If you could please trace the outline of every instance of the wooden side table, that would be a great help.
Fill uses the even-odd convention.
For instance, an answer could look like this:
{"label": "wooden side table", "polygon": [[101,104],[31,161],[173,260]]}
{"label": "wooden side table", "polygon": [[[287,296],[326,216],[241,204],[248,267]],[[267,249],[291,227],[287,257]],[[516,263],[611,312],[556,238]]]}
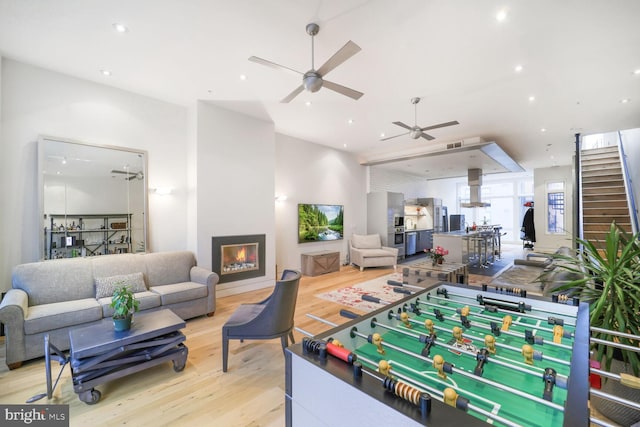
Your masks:
{"label": "wooden side table", "polygon": [[320,251],[316,252],[306,253],[301,254],[301,269],[303,275],[311,276],[315,276],[332,272],[337,272],[340,268],[340,252],[332,251]]}

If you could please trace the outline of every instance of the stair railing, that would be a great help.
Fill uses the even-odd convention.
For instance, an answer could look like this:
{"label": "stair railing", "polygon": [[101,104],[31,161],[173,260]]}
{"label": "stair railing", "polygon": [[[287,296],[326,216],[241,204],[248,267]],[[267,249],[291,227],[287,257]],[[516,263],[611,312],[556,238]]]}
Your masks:
{"label": "stair railing", "polygon": [[627,158],[624,150],[624,146],[622,140],[622,135],[620,131],[618,131],[618,142],[617,142],[622,169],[623,178],[631,220],[632,232],[634,234],[638,233],[639,228],[638,219],[638,211],[635,200],[634,193],[630,177],[628,171]]}

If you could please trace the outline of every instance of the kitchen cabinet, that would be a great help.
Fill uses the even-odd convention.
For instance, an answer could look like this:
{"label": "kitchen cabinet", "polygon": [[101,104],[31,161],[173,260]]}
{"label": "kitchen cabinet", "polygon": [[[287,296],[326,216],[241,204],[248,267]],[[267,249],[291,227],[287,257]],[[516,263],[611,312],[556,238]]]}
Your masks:
{"label": "kitchen cabinet", "polygon": [[416,252],[419,253],[433,248],[433,230],[417,230]]}

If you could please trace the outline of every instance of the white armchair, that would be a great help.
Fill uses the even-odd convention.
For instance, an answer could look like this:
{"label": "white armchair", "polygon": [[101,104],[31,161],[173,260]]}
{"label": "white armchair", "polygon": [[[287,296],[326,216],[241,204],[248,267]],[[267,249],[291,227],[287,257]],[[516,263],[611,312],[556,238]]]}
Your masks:
{"label": "white armchair", "polygon": [[353,234],[349,242],[350,256],[351,263],[360,267],[361,272],[366,267],[393,266],[395,270],[398,256],[398,249],[396,248],[382,246],[379,234],[361,235]]}

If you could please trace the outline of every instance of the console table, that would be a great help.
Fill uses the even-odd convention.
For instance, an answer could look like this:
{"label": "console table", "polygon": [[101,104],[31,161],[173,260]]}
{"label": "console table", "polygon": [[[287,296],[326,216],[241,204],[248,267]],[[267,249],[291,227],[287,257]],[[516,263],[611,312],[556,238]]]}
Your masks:
{"label": "console table", "polygon": [[301,254],[302,275],[315,276],[332,272],[337,272],[340,268],[340,252],[332,251],[320,251],[316,252],[306,253]]}

